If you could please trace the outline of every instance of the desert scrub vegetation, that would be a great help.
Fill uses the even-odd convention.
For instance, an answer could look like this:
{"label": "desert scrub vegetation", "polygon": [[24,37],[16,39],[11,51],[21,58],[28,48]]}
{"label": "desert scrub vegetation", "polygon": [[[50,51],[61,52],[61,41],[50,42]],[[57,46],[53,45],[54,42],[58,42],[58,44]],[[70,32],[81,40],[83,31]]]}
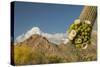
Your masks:
{"label": "desert scrub vegetation", "polygon": [[37,64],[42,63],[43,58],[42,60],[43,56],[43,55],[37,51],[33,51],[31,47],[28,46],[23,44],[22,46],[16,46],[14,49],[14,61],[15,65],[20,65],[33,64]]}
{"label": "desert scrub vegetation", "polygon": [[[14,61],[15,65],[20,65],[35,64],[46,64],[55,63],[59,63],[74,62],[79,62],[83,61],[81,62],[86,61],[93,61],[97,60],[96,47],[97,46],[89,45],[89,47],[85,50],[81,49],[77,49],[73,46],[70,44],[68,44],[64,47],[59,50],[61,51],[59,51],[56,53],[51,53],[53,52],[50,53],[49,54],[47,49],[46,52],[44,51],[45,52],[38,50],[41,49],[41,48],[38,49],[37,47],[36,49],[28,46],[29,45],[21,44],[23,45],[19,46],[18,45],[14,47]],[[60,50],[62,49],[66,49],[64,50]]]}
{"label": "desert scrub vegetation", "polygon": [[15,46],[14,51],[14,61],[15,65],[21,65],[34,64],[38,64],[51,63],[58,63],[62,62],[63,58],[60,57],[56,55],[45,55],[39,51],[38,50],[34,50],[30,47],[26,45],[21,45],[23,46]]}
{"label": "desert scrub vegetation", "polygon": [[31,54],[30,50],[31,48],[25,45],[21,46],[20,47],[18,46],[14,47],[14,59],[15,65],[28,64],[31,59]]}
{"label": "desert scrub vegetation", "polygon": [[48,63],[59,63],[63,62],[64,59],[62,59],[64,58],[57,55],[48,55],[49,56],[46,56],[47,61],[48,59]]}
{"label": "desert scrub vegetation", "polygon": [[[53,55],[52,53],[50,54],[43,52],[45,53],[41,53],[40,51],[37,50],[39,49],[33,50],[31,47],[25,45],[18,47],[17,45],[14,49],[14,54],[15,52],[14,57],[14,61],[15,65],[20,65],[35,64],[42,64],[57,63],[62,63],[71,62],[75,62],[79,61],[77,62],[82,61],[92,61],[97,59],[96,56],[96,52],[92,52],[92,50],[86,51],[85,52],[81,50],[82,51],[78,50],[77,52],[75,51],[71,51],[73,50],[63,52],[63,54],[60,52],[59,54],[55,54]],[[66,53],[67,52],[69,53]]]}

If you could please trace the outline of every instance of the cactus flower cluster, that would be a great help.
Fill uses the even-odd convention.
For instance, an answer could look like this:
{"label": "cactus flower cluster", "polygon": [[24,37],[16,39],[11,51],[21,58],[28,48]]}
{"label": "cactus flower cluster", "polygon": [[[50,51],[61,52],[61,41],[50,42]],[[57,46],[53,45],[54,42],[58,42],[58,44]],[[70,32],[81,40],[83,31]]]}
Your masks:
{"label": "cactus flower cluster", "polygon": [[72,41],[71,42],[75,45],[75,47],[79,48],[86,49],[88,45],[90,42],[90,37],[92,29],[92,25],[90,21],[86,20],[82,21],[80,19],[76,19],[78,20],[75,20],[73,24],[70,25],[68,32],[69,34],[68,35],[68,39]]}

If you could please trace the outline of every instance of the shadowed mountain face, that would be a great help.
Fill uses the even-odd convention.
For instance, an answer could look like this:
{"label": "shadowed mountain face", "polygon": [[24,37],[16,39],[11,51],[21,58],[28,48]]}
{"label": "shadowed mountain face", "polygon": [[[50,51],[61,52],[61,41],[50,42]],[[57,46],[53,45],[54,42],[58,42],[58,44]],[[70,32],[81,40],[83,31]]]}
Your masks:
{"label": "shadowed mountain face", "polygon": [[70,43],[70,42],[66,44],[63,44],[63,43],[59,45],[57,45],[53,43],[49,42],[47,38],[37,34],[35,34],[30,37],[22,42],[18,43],[15,45],[14,46],[14,61],[15,65],[21,65],[34,64],[38,64],[53,63],[58,63],[73,62],[88,61],[93,61],[97,59],[96,42],[97,41],[96,36],[96,32],[92,32],[91,39],[92,40],[91,44],[89,44],[87,49],[83,50],[84,49],[76,49],[73,44]]}

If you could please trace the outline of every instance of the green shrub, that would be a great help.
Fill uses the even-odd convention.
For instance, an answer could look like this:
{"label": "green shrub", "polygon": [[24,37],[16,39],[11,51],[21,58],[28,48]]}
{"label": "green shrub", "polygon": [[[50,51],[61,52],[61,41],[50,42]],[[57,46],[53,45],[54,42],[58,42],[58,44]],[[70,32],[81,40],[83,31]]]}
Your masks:
{"label": "green shrub", "polygon": [[48,55],[50,56],[46,56],[46,57],[48,61],[48,63],[59,63],[63,61],[64,59],[62,57],[55,55]]}
{"label": "green shrub", "polygon": [[16,46],[14,49],[14,59],[15,63],[14,61],[15,65],[20,65],[33,64],[38,64],[43,63],[43,57],[44,57],[42,53],[41,53],[36,50],[32,50],[32,48],[28,46],[23,44],[22,46]]}

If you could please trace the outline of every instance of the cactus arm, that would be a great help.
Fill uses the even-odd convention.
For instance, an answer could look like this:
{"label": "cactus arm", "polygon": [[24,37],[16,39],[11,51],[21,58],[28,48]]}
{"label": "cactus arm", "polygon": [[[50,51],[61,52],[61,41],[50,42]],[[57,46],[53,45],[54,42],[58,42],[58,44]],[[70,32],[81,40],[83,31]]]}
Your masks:
{"label": "cactus arm", "polygon": [[90,21],[92,25],[93,25],[96,19],[97,15],[97,7],[95,6],[85,6],[82,11],[79,17],[79,19],[85,21],[83,20],[87,20]]}
{"label": "cactus arm", "polygon": [[68,37],[70,41],[72,41],[73,44],[78,48],[86,49],[87,48],[89,43],[90,43],[89,40],[90,42],[90,37],[92,29],[92,27],[94,23],[97,16],[97,7],[95,6],[85,6],[82,11],[79,17],[79,19],[76,19],[72,25],[71,25],[69,29],[70,29],[70,31]]}

